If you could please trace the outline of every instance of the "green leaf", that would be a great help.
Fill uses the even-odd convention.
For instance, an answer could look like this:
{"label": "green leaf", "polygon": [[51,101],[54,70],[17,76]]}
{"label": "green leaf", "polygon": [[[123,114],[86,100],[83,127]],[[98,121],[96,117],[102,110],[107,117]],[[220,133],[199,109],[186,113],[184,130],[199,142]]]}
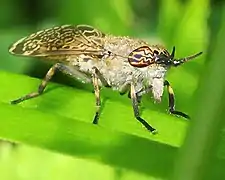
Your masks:
{"label": "green leaf", "polygon": [[36,98],[29,100],[17,105],[11,105],[10,101],[29,92],[36,90],[41,80],[21,75],[12,74],[5,72],[0,72],[0,76],[2,88],[0,90],[0,137],[6,139],[47,149],[74,156],[93,159],[113,166],[122,167],[156,176],[167,176],[170,171],[167,167],[174,161],[177,149],[183,141],[187,125],[187,121],[168,115],[166,112],[154,111],[145,108],[143,112],[143,117],[159,130],[159,135],[153,135],[145,129],[142,126],[133,116],[133,112],[128,98],[119,96],[117,92],[113,92],[110,90],[103,90],[102,97],[104,105],[100,119],[99,125],[93,125],[92,121],[95,109],[95,101],[94,94],[90,92],[53,83],[50,83],[44,94]]}
{"label": "green leaf", "polygon": [[[201,180],[212,179],[217,180],[224,179],[225,175],[224,171],[225,163],[225,149],[224,145],[225,139],[225,125],[224,121],[225,113],[224,109],[225,89],[225,83],[224,79],[225,73],[224,69],[225,63],[224,59],[225,55],[224,48],[224,44],[221,40],[225,39],[225,6],[218,5],[217,12],[212,11],[213,15],[218,14],[217,15],[218,28],[217,32],[213,31],[211,32],[210,41],[208,48],[206,61],[206,65],[203,76],[201,77],[196,97],[196,107],[192,123],[191,122],[190,130],[181,151],[181,155],[177,159],[174,174],[170,180]],[[203,4],[205,5],[205,0]],[[221,14],[216,13],[220,12]]]}

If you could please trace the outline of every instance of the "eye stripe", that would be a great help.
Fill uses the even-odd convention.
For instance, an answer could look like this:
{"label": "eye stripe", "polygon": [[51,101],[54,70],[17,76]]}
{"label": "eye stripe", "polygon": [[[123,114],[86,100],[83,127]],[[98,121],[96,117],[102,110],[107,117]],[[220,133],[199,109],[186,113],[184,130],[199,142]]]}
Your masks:
{"label": "eye stripe", "polygon": [[132,66],[137,67],[144,67],[148,66],[153,63],[154,63],[154,59],[152,57],[152,50],[147,46],[144,46],[140,47],[134,50],[129,54],[128,59],[129,62]]}
{"label": "eye stripe", "polygon": [[137,59],[139,59],[143,57],[143,55],[139,54],[134,54],[134,57]]}

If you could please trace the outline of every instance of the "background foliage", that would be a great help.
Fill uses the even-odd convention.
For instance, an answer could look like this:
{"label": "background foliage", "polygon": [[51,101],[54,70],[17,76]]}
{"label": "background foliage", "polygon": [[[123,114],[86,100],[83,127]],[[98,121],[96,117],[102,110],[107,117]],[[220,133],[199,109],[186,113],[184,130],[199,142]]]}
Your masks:
{"label": "background foliage", "polygon": [[[224,135],[224,79],[225,75],[223,69],[225,54],[224,50],[225,30],[225,3],[221,0],[144,0],[140,1],[130,0],[95,0],[91,1],[57,0],[33,0],[10,0],[1,2],[0,11],[0,40],[0,80],[1,84],[0,93],[0,138],[17,143],[16,147],[3,141],[0,147],[0,179],[14,180],[37,179],[43,180],[56,179],[166,179],[181,180],[224,179],[225,158]],[[16,57],[9,55],[7,51],[9,45],[20,38],[38,30],[55,25],[70,24],[90,24],[107,33],[118,35],[129,35],[145,39],[151,43],[163,43],[170,51],[175,44],[177,57],[183,57],[199,51],[204,51],[204,55],[195,60],[175,69],[171,69],[167,78],[171,83],[176,94],[176,107],[190,114],[193,118],[190,122],[166,114],[167,98],[165,93],[162,104],[154,104],[147,95],[143,103],[143,116],[161,132],[156,136],[152,136],[134,120],[129,99],[109,90],[103,90],[104,107],[99,126],[92,126],[91,121],[94,111],[94,99],[91,85],[84,85],[59,73],[53,79],[54,83],[50,84],[46,93],[42,96],[17,106],[9,105],[10,100],[33,90],[38,86],[40,80],[34,78],[42,78],[50,66],[36,59]]]}

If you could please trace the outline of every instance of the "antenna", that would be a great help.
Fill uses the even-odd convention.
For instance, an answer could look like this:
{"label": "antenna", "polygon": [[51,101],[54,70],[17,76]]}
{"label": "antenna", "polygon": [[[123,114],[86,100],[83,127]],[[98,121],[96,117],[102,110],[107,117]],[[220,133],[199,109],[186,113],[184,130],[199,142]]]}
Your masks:
{"label": "antenna", "polygon": [[[181,58],[176,60],[176,58],[173,62],[173,64],[175,67],[180,65],[183,64],[183,63],[195,58],[203,53],[204,52],[201,52],[197,53],[193,55],[187,57]],[[175,50],[174,49],[176,48],[174,48],[171,54],[172,57],[173,53]]]}
{"label": "antenna", "polygon": [[174,59],[175,53],[175,46],[173,46],[173,49],[171,55],[170,54],[171,59]]}

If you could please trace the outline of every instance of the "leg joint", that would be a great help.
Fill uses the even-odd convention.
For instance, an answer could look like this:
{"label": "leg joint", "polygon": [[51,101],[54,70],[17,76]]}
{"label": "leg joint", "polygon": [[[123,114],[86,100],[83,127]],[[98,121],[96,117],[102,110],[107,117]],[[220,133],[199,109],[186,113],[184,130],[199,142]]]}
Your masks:
{"label": "leg joint", "polygon": [[165,80],[164,82],[164,86],[170,86],[170,85],[169,81]]}

